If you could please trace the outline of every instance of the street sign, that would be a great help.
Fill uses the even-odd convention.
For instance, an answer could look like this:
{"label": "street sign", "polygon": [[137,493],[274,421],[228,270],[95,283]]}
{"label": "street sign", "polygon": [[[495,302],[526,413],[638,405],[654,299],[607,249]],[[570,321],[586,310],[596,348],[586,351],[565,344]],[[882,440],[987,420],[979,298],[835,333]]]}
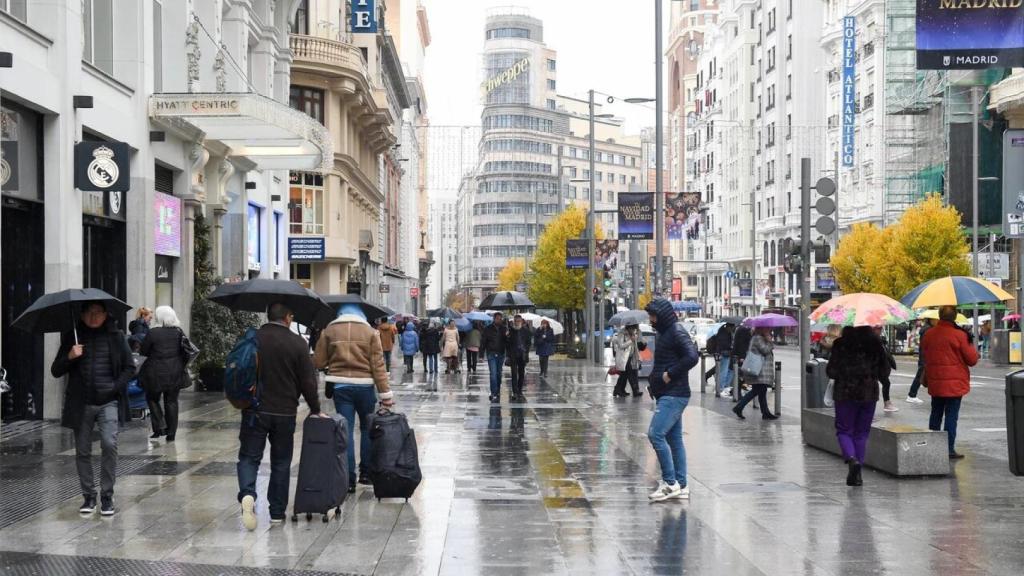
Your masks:
{"label": "street sign", "polygon": [[411,287],[410,290],[410,297],[415,298],[419,297],[420,291],[419,287]]}
{"label": "street sign", "polygon": [[383,283],[379,285],[379,293],[389,293],[390,291],[390,285],[385,283]]}

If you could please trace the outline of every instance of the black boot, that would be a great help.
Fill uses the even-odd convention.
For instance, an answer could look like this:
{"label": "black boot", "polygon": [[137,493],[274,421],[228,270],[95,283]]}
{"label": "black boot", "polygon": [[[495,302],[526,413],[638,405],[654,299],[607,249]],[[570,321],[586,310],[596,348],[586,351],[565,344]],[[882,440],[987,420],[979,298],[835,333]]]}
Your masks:
{"label": "black boot", "polygon": [[861,465],[853,459],[848,462],[848,474],[846,482],[848,486],[862,486],[863,482],[861,476]]}

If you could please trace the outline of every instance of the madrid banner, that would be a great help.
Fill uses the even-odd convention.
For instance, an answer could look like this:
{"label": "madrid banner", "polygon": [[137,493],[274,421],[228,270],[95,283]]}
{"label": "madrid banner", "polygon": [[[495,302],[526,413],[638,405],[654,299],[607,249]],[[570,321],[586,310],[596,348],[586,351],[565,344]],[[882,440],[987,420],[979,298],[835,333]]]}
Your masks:
{"label": "madrid banner", "polygon": [[584,239],[566,239],[566,269],[588,269],[588,240]]}
{"label": "madrid banner", "polygon": [[666,212],[665,216],[666,236],[668,240],[682,240],[685,234],[688,239],[695,239],[699,237],[700,227],[700,210],[701,196],[700,192],[684,192],[673,195],[669,195],[666,201]]}
{"label": "madrid banner", "polygon": [[595,244],[595,268],[601,268],[609,271],[616,268],[618,261],[618,245],[619,241],[614,239],[608,239],[606,240],[598,240]]}
{"label": "madrid banner", "polygon": [[619,193],[618,202],[618,239],[637,240],[643,240],[654,239],[654,194],[648,193],[624,193]]}
{"label": "madrid banner", "polygon": [[1024,0],[917,0],[916,29],[917,69],[975,69],[1024,67]]}

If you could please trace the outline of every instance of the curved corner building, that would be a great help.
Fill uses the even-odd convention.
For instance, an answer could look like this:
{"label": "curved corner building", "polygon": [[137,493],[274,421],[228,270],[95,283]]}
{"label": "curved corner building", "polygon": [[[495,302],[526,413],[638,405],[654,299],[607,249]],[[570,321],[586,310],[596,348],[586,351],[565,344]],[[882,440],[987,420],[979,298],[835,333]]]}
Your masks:
{"label": "curved corner building", "polygon": [[568,121],[557,110],[555,53],[543,44],[543,22],[518,9],[504,8],[490,13],[486,21],[481,96],[484,105],[476,187],[472,205],[472,276],[468,279],[474,287],[485,292],[495,287],[497,275],[510,259],[532,257],[540,230],[549,217],[559,210],[558,146],[568,129]]}

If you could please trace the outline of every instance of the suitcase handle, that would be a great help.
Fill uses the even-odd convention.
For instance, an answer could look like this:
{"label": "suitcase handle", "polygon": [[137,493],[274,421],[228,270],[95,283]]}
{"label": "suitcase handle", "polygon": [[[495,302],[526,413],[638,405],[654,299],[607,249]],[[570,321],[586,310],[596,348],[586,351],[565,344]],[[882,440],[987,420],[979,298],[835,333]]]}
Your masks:
{"label": "suitcase handle", "polygon": [[383,406],[377,410],[376,414],[380,416],[384,416],[392,414],[392,411],[388,408]]}

